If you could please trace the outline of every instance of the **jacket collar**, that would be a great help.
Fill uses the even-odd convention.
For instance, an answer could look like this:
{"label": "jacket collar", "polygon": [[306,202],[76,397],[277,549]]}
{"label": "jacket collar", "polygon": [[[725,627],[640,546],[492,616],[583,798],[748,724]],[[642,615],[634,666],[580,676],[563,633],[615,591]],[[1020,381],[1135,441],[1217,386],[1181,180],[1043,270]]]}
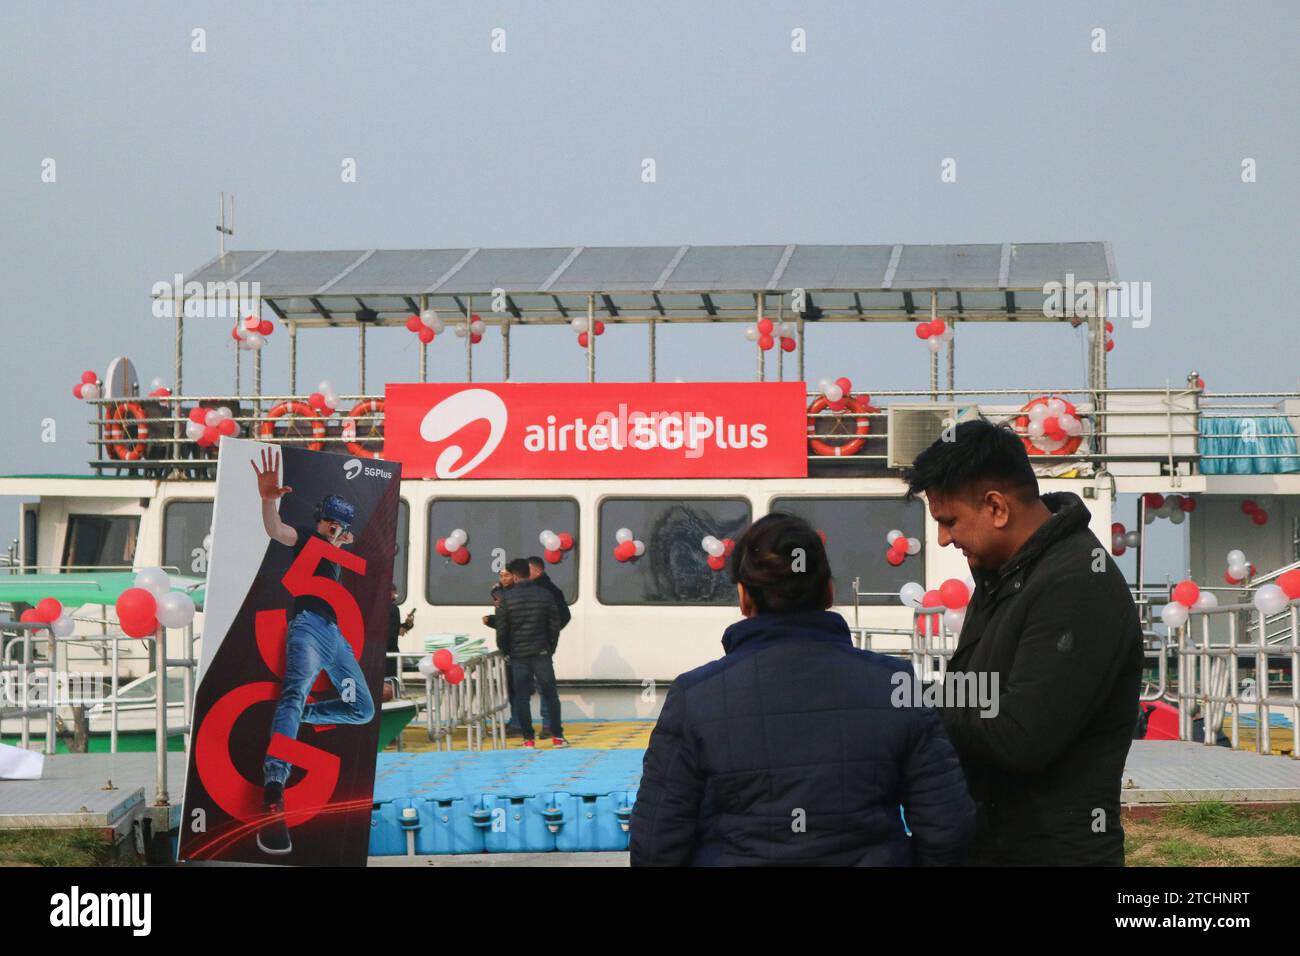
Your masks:
{"label": "jacket collar", "polygon": [[808,639],[852,645],[851,635],[847,623],[839,613],[825,610],[780,614],[759,614],[729,626],[724,633],[722,643],[725,653],[731,654],[743,646],[750,647],[774,640],[795,639]]}

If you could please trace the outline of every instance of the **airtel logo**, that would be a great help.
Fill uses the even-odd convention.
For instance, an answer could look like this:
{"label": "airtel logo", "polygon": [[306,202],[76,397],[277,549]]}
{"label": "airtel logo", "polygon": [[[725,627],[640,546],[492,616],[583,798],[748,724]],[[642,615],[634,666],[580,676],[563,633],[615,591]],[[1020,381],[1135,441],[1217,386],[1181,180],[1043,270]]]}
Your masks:
{"label": "airtel logo", "polygon": [[361,473],[362,465],[358,459],[352,458],[343,464],[343,468],[346,480],[351,480],[355,478]]}
{"label": "airtel logo", "polygon": [[443,441],[468,425],[480,420],[488,421],[490,431],[486,442],[470,459],[460,463],[465,453],[461,445],[451,444],[439,454],[435,466],[435,476],[440,479],[454,479],[466,475],[484,461],[498,447],[505,433],[508,416],[507,407],[500,397],[493,392],[482,389],[468,389],[448,397],[429,410],[421,420],[420,435],[425,442],[434,443]]}

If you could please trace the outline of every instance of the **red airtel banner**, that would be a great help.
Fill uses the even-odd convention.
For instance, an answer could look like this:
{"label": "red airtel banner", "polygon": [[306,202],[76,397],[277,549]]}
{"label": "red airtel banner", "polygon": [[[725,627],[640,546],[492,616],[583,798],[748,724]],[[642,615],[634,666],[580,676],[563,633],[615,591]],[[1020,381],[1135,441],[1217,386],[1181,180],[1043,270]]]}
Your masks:
{"label": "red airtel banner", "polygon": [[807,477],[807,421],[803,383],[717,383],[669,383],[387,384],[385,393],[383,458],[402,462],[403,477],[454,479]]}

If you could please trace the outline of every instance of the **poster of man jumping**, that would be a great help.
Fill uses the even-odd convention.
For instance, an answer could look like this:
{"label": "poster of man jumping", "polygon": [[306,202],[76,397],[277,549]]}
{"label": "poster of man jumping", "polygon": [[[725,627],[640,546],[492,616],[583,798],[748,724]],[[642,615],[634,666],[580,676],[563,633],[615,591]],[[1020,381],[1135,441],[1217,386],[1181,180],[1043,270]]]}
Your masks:
{"label": "poster of man jumping", "polygon": [[364,865],[366,856],[378,734],[377,705],[381,690],[396,533],[400,464],[226,438],[220,449],[203,639],[183,813],[180,858],[308,865]]}

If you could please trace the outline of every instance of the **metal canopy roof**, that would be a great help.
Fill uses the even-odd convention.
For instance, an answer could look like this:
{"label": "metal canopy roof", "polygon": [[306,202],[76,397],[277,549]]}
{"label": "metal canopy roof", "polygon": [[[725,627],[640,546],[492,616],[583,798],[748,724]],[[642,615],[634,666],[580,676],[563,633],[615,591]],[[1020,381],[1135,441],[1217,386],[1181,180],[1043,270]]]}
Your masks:
{"label": "metal canopy roof", "polygon": [[615,322],[678,321],[753,321],[761,293],[766,314],[793,317],[791,290],[806,292],[806,321],[910,320],[928,318],[934,292],[940,313],[964,320],[1004,321],[1011,320],[1064,321],[1043,316],[1044,285],[1051,282],[1112,281],[1116,278],[1108,242],[942,245],[772,245],[584,247],[338,251],[230,251],[185,277],[188,291],[201,284],[202,294],[187,295],[186,314],[203,315],[198,301],[235,297],[235,283],[255,284],[260,297],[281,319],[305,325],[356,325],[358,309],[374,310],[379,325],[399,324],[423,305],[451,318],[473,311],[492,322],[494,292],[504,293],[504,312],[518,323],[564,322],[587,311],[592,296],[596,317]]}

